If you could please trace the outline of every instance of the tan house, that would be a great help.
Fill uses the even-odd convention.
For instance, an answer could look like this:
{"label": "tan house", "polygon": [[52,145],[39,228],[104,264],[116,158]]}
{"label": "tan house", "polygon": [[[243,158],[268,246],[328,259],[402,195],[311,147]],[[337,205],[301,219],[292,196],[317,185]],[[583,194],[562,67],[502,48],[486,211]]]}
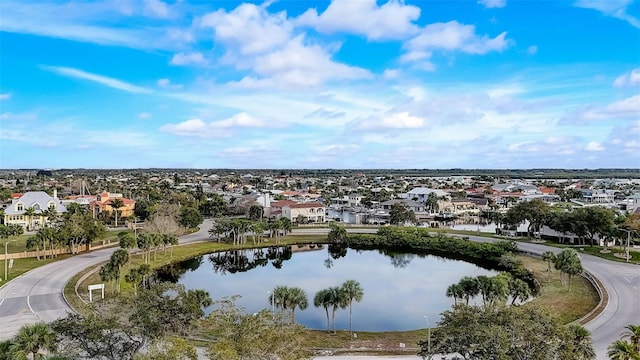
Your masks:
{"label": "tan house", "polygon": [[30,231],[39,229],[45,226],[50,220],[46,213],[48,209],[53,209],[58,216],[67,210],[61,203],[54,189],[54,197],[42,191],[27,192],[17,198],[12,200],[11,204],[4,210],[4,224],[16,224],[21,226],[26,230]]}
{"label": "tan house", "polygon": [[89,205],[90,210],[91,210],[94,217],[97,217],[99,213],[106,212],[113,213],[114,211],[113,204],[116,199],[120,199],[124,205],[122,207],[118,208],[119,212],[119,218],[124,218],[129,217],[134,215],[135,201],[130,199],[125,198],[120,194],[105,192],[96,195],[96,200],[91,202]]}
{"label": "tan house", "polygon": [[316,202],[310,202],[308,203],[287,204],[282,207],[282,217],[285,217],[294,222],[299,222],[298,219],[304,219],[304,222],[319,223],[325,222],[325,207],[322,203]]}

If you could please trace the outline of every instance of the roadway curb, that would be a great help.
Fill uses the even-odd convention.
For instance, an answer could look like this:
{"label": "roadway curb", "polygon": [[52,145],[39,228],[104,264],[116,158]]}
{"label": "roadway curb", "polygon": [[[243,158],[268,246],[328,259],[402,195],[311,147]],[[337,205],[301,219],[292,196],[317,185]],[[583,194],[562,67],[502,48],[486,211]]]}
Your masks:
{"label": "roadway curb", "polygon": [[606,309],[609,304],[609,295],[606,289],[601,281],[595,276],[589,272],[585,270],[582,275],[582,277],[586,278],[592,285],[596,290],[599,296],[600,300],[597,306],[588,313],[579,319],[575,320],[575,321],[571,323],[577,323],[584,326],[596,318]]}

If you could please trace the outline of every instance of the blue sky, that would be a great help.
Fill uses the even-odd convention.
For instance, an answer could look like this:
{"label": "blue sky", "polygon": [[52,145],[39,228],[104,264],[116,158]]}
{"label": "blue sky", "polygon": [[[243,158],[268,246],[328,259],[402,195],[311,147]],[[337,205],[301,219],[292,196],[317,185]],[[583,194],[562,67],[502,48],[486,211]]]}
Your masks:
{"label": "blue sky", "polygon": [[268,2],[125,0],[88,2],[3,0],[0,4],[0,168],[136,168],[140,167],[235,168],[562,168],[640,167],[640,0],[528,1],[524,0],[378,1],[373,0],[283,1]]}

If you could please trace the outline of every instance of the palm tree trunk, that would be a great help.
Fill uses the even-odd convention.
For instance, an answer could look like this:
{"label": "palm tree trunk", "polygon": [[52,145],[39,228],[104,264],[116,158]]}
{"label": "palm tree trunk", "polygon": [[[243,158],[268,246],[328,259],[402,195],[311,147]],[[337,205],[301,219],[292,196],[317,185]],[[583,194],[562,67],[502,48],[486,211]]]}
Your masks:
{"label": "palm tree trunk", "polygon": [[327,320],[327,331],[329,332],[330,330],[330,326],[329,311],[328,307],[325,307],[325,309]]}
{"label": "palm tree trunk", "polygon": [[350,302],[349,305],[349,323],[350,335],[350,339],[351,341],[353,337],[352,332],[352,302]]}

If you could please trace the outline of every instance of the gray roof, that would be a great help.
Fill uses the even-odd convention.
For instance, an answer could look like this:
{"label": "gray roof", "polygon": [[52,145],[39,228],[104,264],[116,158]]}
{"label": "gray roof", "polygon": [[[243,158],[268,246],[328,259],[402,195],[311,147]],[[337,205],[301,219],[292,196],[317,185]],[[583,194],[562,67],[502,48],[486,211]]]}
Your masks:
{"label": "gray roof", "polygon": [[428,188],[422,187],[417,187],[406,193],[409,195],[428,195],[431,193],[435,193],[437,197],[438,196],[446,196],[450,195],[446,192],[442,190]]}
{"label": "gray roof", "polygon": [[[10,215],[20,215],[25,213],[26,209],[36,207],[37,204],[40,209],[35,211],[36,215],[47,209],[49,204],[52,202],[55,206],[57,212],[59,213],[66,212],[66,208],[61,203],[59,199],[51,196],[45,192],[41,191],[36,191],[34,192],[25,192],[20,198],[12,200],[12,203],[5,210],[5,214]],[[15,206],[21,202],[24,206],[22,211],[18,211]]]}

